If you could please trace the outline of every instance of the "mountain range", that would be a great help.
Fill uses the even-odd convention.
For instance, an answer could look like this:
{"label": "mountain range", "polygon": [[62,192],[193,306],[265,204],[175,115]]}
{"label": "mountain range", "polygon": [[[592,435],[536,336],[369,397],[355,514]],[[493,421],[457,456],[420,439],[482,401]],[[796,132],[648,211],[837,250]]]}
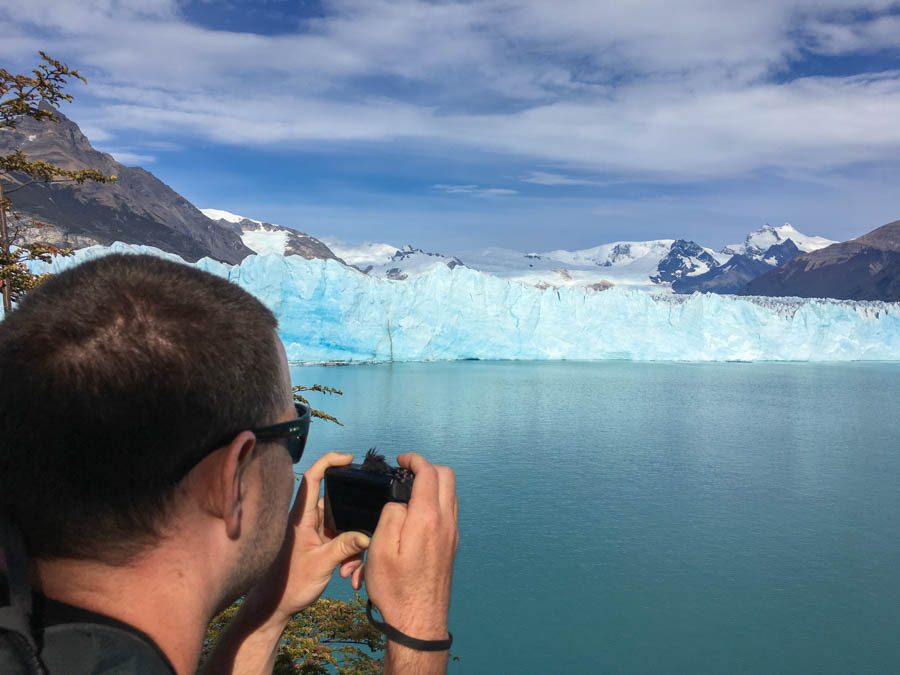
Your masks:
{"label": "mountain range", "polygon": [[458,257],[423,251],[410,246],[398,248],[383,243],[354,245],[335,239],[324,239],[330,248],[345,260],[372,275],[390,279],[405,279],[421,273],[436,264],[463,265],[500,277],[542,287],[580,286],[601,289],[614,285],[657,291],[671,290],[677,293],[706,292],[739,293],[749,281],[798,255],[836,243],[824,238],[804,235],[788,224],[778,227],[765,225],[748,235],[743,243],[726,246],[718,252],[683,239],[664,239],[640,242],[621,241],[576,251],[556,250],[541,253],[492,248],[461,252]]}
{"label": "mountain range", "polygon": [[[437,265],[464,266],[513,281],[541,287],[582,286],[596,291],[616,286],[677,293],[708,292],[858,299],[900,300],[900,220],[843,244],[801,233],[789,224],[776,227],[765,225],[748,235],[744,241],[715,251],[688,240],[620,241],[575,251],[528,252],[502,248],[489,248],[445,254],[408,246],[400,248],[387,244],[350,244],[334,238],[317,238],[296,229],[244,217],[220,209],[199,209],[143,168],[125,166],[106,153],[96,151],[75,123],[56,111],[58,124],[22,119],[14,130],[0,130],[0,155],[19,147],[32,159],[40,159],[68,168],[93,168],[119,179],[114,184],[28,184],[25,176],[13,174],[15,222],[26,241],[41,239],[57,245],[78,248],[117,241],[154,246],[193,262],[205,256],[234,265],[253,253],[332,259],[372,276],[403,282]],[[30,218],[55,226],[51,230],[28,228]]]}
{"label": "mountain range", "polygon": [[831,297],[844,299],[900,301],[900,220],[885,225],[857,238],[796,256],[788,262],[764,273],[748,283],[741,292],[746,295],[792,295],[802,297]]}

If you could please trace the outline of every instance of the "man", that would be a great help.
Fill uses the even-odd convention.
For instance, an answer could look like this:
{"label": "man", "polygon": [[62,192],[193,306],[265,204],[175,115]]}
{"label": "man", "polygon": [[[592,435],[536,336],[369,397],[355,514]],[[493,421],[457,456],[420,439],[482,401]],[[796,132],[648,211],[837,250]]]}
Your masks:
{"label": "man", "polygon": [[208,672],[271,672],[282,631],[290,617],[319,598],[336,567],[358,589],[363,583],[387,626],[386,671],[428,673],[445,671],[451,577],[457,542],[457,503],[453,471],[408,453],[397,460],[416,474],[411,502],[386,506],[371,540],[361,533],[332,534],[323,529],[319,487],[326,468],[351,462],[350,454],[329,453],[315,461],[305,474],[292,509],[293,465],[306,439],[293,400],[285,353],[271,311],[236,285],[191,267],[148,256],[113,255],[88,262],[53,277],[31,293],[0,325],[0,508],[10,589],[0,626],[9,628],[29,602],[19,549],[27,551],[30,581],[36,592],[32,621],[36,635],[0,631],[0,665],[14,662],[14,648],[30,642],[51,672],[195,672],[208,620],[238,596],[248,594],[206,665]]}

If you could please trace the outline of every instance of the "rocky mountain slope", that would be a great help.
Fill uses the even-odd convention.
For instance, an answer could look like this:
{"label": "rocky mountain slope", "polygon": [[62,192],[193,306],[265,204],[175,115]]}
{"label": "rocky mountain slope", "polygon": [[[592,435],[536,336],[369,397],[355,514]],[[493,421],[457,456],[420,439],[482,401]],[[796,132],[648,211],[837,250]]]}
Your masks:
{"label": "rocky mountain slope", "polygon": [[777,266],[800,255],[801,251],[790,238],[778,244],[774,244],[764,251],[756,251],[750,250],[746,253],[736,253],[724,264],[713,267],[704,273],[693,276],[687,276],[674,280],[672,284],[673,291],[677,293],[707,292],[724,293],[739,293],[750,281],[771,270],[773,266]]}
{"label": "rocky mountain slope", "polygon": [[335,255],[323,242],[301,231],[286,227],[249,218],[218,209],[200,209],[201,213],[215,221],[222,227],[238,234],[245,246],[255,253],[262,255],[267,254],[274,254],[286,256],[298,255],[308,259],[333,259],[345,264],[343,260]]}
{"label": "rocky mountain slope", "polygon": [[840,299],[900,301],[900,221],[895,221],[854,239],[801,255],[751,281],[742,292],[747,295],[821,297]]}
{"label": "rocky mountain slope", "polygon": [[[191,262],[205,256],[235,264],[252,253],[235,231],[223,227],[208,218],[183,197],[143,168],[124,166],[108,154],[96,151],[75,123],[57,111],[59,122],[36,122],[28,118],[22,120],[15,130],[0,130],[0,154],[5,154],[19,147],[33,160],[40,159],[68,168],[92,168],[119,178],[113,184],[32,184],[16,191],[12,197],[14,210],[22,215],[20,223],[27,223],[30,218],[56,226],[50,231],[26,232],[26,239],[49,238],[56,244],[81,247],[97,243],[107,245],[115,241],[151,245],[177,254]],[[13,186],[24,183],[25,176],[13,175]]]}
{"label": "rocky mountain slope", "polygon": [[778,227],[773,227],[767,224],[748,235],[743,243],[724,247],[720,253],[731,256],[724,264],[714,267],[701,274],[687,276],[673,281],[672,288],[675,293],[711,292],[720,293],[740,293],[749,282],[806,251],[814,251],[836,242],[822,237],[812,237],[799,232],[789,224]]}
{"label": "rocky mountain slope", "polygon": [[680,278],[673,281],[672,288],[675,293],[710,292],[724,294],[732,294],[739,293],[746,285],[750,281],[772,269],[767,263],[744,254],[735,254],[725,263],[699,275]]}
{"label": "rocky mountain slope", "polygon": [[[725,254],[740,254],[759,259],[773,246],[782,244],[789,239],[802,252],[809,252],[823,248],[837,242],[823,237],[806,235],[798,231],[789,222],[781,226],[773,226],[766,224],[747,235],[743,243],[725,246],[721,252]],[[768,264],[773,264],[770,260]]]}

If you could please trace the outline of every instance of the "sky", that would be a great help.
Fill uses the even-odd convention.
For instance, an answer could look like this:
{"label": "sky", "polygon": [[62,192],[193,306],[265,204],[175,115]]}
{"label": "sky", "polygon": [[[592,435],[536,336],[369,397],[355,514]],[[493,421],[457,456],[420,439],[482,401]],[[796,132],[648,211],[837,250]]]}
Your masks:
{"label": "sky", "polygon": [[69,86],[75,101],[62,107],[96,146],[127,164],[144,166],[200,208],[218,208],[350,242],[387,242],[449,252],[492,246],[538,251],[585,248],[614,241],[682,237],[718,249],[764,224],[791,223],[802,232],[844,241],[900,217],[900,3],[884,0],[631,0],[622,3],[597,0],[82,0],[0,0],[0,66],[17,73],[35,66],[39,48],[79,69],[89,82]]}

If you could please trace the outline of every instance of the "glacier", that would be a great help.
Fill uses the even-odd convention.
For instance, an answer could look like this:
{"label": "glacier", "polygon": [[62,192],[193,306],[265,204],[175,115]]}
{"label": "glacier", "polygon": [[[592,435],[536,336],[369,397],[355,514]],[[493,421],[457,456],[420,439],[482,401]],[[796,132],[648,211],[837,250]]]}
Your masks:
{"label": "glacier", "polygon": [[[278,317],[280,334],[292,363],[418,361],[472,359],[612,359],[698,361],[799,361],[900,360],[900,303],[725,296],[712,294],[673,295],[615,288],[599,292],[583,288],[540,289],[463,267],[435,266],[426,273],[402,282],[373,278],[333,260],[305,259],[299,256],[264,255],[249,257],[234,267],[205,258],[193,265],[239,284],[266,304]],[[148,247],[117,243],[107,247],[95,246],[77,251],[74,256],[31,265],[34,272],[57,272],[86,259],[114,252],[148,253],[183,262],[179,257]]]}

